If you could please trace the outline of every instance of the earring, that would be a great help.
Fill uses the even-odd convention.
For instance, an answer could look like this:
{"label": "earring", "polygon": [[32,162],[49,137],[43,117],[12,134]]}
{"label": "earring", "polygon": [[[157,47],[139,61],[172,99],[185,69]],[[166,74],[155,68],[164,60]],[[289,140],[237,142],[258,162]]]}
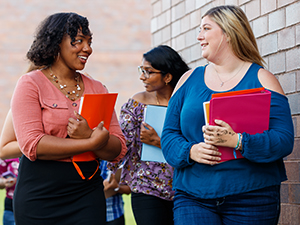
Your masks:
{"label": "earring", "polygon": [[168,82],[165,83],[167,87],[168,83]]}
{"label": "earring", "polygon": [[55,58],[56,62],[58,60],[60,56],[60,52],[58,52],[57,56]]}

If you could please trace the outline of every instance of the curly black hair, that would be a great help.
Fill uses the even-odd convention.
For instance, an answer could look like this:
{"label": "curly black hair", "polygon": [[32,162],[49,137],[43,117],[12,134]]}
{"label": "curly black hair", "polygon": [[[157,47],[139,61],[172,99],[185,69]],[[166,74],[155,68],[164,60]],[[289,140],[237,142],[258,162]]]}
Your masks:
{"label": "curly black hair", "polygon": [[60,44],[64,36],[65,35],[69,35],[71,39],[71,45],[75,40],[79,30],[85,35],[89,36],[93,35],[89,29],[89,23],[87,18],[71,12],[72,13],[58,13],[51,15],[42,21],[37,30],[35,38],[26,56],[35,66],[48,66],[52,64],[58,55],[60,51]]}
{"label": "curly black hair", "polygon": [[166,45],[160,45],[143,54],[143,58],[150,63],[152,67],[158,70],[160,70],[163,77],[167,74],[169,73],[172,75],[172,79],[169,84],[174,88],[182,75],[191,68],[189,68],[189,67],[175,50],[170,47]]}

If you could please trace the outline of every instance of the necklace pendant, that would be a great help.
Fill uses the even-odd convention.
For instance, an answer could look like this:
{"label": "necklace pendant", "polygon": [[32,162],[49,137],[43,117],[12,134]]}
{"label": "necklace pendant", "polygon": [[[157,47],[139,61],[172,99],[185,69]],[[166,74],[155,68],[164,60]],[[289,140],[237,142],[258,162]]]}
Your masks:
{"label": "necklace pendant", "polygon": [[221,88],[224,84],[224,82],[221,82],[220,86]]}

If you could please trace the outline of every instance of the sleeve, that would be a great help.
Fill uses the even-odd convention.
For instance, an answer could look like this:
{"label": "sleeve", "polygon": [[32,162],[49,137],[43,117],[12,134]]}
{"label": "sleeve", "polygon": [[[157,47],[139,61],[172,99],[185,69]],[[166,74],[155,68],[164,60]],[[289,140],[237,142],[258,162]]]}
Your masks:
{"label": "sleeve", "polygon": [[[109,128],[109,132],[111,136],[112,135],[118,138],[122,146],[120,154],[113,160],[111,162],[115,163],[121,160],[125,155],[127,151],[126,145],[125,142],[125,138],[120,127],[116,114],[115,110],[114,109],[110,124]],[[98,86],[99,84],[100,86],[100,92],[103,93],[109,93],[107,87],[100,82],[101,81],[96,81]]]}
{"label": "sleeve", "polygon": [[120,140],[122,147],[120,154],[111,162],[117,162],[121,160],[125,155],[127,151],[126,143],[125,138],[120,127],[115,111],[114,110],[112,117],[109,129],[110,135],[114,135],[115,136]]}
{"label": "sleeve", "polygon": [[288,100],[285,96],[280,94],[272,91],[271,100],[270,117],[269,130],[264,132],[260,134],[251,135],[243,132],[243,137],[242,142],[243,148],[242,155],[251,161],[259,163],[267,163],[276,161],[288,155],[292,152],[294,143],[294,131],[290,108],[289,105]]}
{"label": "sleeve", "polygon": [[193,141],[189,142],[183,135],[181,131],[181,125],[180,120],[181,110],[183,102],[183,98],[181,94],[178,90],[171,98],[169,102],[167,111],[163,130],[161,140],[162,150],[165,158],[168,163],[173,167],[177,169],[183,168],[194,164],[194,161],[190,160],[190,148],[197,142]]}
{"label": "sleeve", "polygon": [[40,139],[45,135],[42,122],[41,115],[41,106],[39,100],[39,93],[37,85],[33,81],[29,76],[23,75],[18,81],[12,98],[11,105],[13,120],[14,127],[17,139],[21,150],[24,155],[28,158],[33,161],[36,159],[36,151],[37,145]]}
{"label": "sleeve", "polygon": [[135,102],[132,98],[126,103],[121,107],[121,109],[119,123],[122,131],[125,137],[126,146],[127,152],[123,158],[117,164],[109,163],[108,164],[109,169],[114,171],[115,172],[122,164],[127,162],[127,160],[131,157],[136,156],[140,158],[140,151],[139,146],[141,146],[140,139],[139,140],[140,127],[142,120],[143,122],[143,117],[144,107],[136,101]]}

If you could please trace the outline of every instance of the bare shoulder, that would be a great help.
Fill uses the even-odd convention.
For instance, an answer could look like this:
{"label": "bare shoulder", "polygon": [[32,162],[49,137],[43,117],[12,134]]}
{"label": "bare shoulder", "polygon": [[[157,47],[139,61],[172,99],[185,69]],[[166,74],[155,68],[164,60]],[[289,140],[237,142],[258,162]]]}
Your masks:
{"label": "bare shoulder", "polygon": [[258,78],[260,82],[265,88],[279,93],[283,95],[285,95],[285,94],[278,80],[272,73],[267,70],[263,69],[260,69],[258,72]]}
{"label": "bare shoulder", "polygon": [[177,90],[182,86],[192,73],[194,70],[195,69],[190,69],[192,70],[189,70],[185,73],[182,75],[174,89],[173,93],[171,94],[174,95]]}
{"label": "bare shoulder", "polygon": [[143,92],[139,92],[133,95],[131,98],[139,102],[143,103],[147,102],[147,101],[149,98],[149,93],[145,91],[141,91]]}

